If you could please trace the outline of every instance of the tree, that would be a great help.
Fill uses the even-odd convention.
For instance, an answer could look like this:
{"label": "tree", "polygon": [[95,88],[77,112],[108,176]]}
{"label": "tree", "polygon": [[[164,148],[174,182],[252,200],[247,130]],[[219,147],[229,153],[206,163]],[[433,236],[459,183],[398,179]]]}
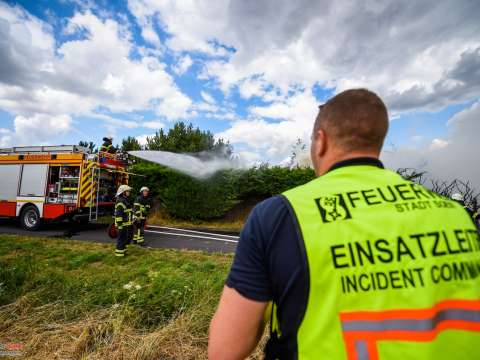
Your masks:
{"label": "tree", "polygon": [[401,168],[396,171],[397,173],[407,180],[412,181],[430,188],[434,192],[447,198],[451,198],[452,194],[457,193],[461,194],[466,205],[475,212],[480,210],[480,193],[476,192],[475,188],[473,188],[469,181],[465,182],[458,179],[449,181],[434,179],[429,179],[426,172],[421,172],[411,168]]}
{"label": "tree", "polygon": [[151,150],[159,150],[180,153],[209,153],[226,157],[230,157],[233,150],[231,145],[222,139],[216,140],[213,134],[209,131],[203,131],[198,128],[194,128],[192,124],[186,124],[183,122],[178,122],[166,133],[161,129],[152,137],[147,138],[147,142],[146,149]]}
{"label": "tree", "polygon": [[291,154],[289,159],[286,165],[290,168],[314,168],[311,160],[310,153],[307,149],[307,146],[302,139],[298,138],[295,144],[291,148]]}
{"label": "tree", "polygon": [[399,168],[398,170],[397,168],[397,173],[403,177],[404,179],[415,182],[421,185],[423,185],[424,184],[426,179],[425,178],[426,172],[420,172],[415,169],[411,168]]}
{"label": "tree", "polygon": [[96,147],[95,143],[91,142],[84,141],[80,141],[78,145],[84,147],[88,149],[93,153],[96,152]]}
{"label": "tree", "polygon": [[142,150],[142,147],[137,139],[133,137],[129,136],[128,137],[122,140],[121,151],[124,152],[140,150]]}

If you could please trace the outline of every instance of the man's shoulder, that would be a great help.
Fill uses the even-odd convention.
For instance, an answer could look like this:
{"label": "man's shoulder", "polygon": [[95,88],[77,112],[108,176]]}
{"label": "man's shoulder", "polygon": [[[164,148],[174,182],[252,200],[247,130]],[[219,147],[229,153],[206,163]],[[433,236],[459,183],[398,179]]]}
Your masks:
{"label": "man's shoulder", "polygon": [[251,216],[257,218],[262,219],[262,221],[275,218],[275,215],[279,215],[288,212],[288,208],[287,201],[282,195],[277,195],[262,201],[256,205],[252,211]]}
{"label": "man's shoulder", "polygon": [[295,226],[291,220],[291,215],[289,210],[289,206],[287,200],[283,196],[279,195],[267,199],[257,204],[252,211],[242,232],[241,236],[242,238],[251,236],[259,242],[264,244],[266,246],[270,243],[271,239],[281,237],[286,233],[290,233],[290,228]]}

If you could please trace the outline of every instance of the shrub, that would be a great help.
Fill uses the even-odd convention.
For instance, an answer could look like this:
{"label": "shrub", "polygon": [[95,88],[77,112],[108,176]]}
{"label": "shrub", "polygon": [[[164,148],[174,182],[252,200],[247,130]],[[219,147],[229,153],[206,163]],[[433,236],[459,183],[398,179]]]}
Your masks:
{"label": "shrub", "polygon": [[270,167],[266,165],[256,167],[240,172],[238,181],[239,187],[239,194],[240,198],[244,199],[252,197],[261,197],[265,198],[280,194],[289,189],[307,183],[315,178],[314,170],[309,168],[294,168],[292,169],[278,166]]}
{"label": "shrub", "polygon": [[222,216],[237,203],[237,195],[235,177],[232,171],[222,171],[217,173],[207,180],[199,180],[161,166],[152,164],[141,163],[133,166],[131,170],[135,173],[145,175],[145,177],[133,177],[132,183],[135,190],[145,185],[151,189],[153,195],[167,211],[171,215],[175,217],[190,220],[218,218]]}
{"label": "shrub", "polygon": [[132,184],[136,192],[142,186],[147,185],[151,190],[153,195],[172,217],[190,220],[202,220],[223,217],[237,202],[253,198],[262,199],[279,194],[293,187],[306,183],[314,178],[314,173],[312,169],[297,168],[291,169],[280,167],[269,167],[265,165],[245,170],[227,170],[218,172],[207,180],[198,180],[162,166],[149,163],[142,162],[132,166],[131,171],[138,174],[144,175],[144,177],[134,176],[132,180]]}

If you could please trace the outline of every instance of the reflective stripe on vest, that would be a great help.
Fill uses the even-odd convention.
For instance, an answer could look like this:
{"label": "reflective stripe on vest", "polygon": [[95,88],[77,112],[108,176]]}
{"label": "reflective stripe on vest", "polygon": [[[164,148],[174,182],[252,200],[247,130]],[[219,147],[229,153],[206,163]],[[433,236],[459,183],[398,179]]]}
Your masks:
{"label": "reflective stripe on vest", "polygon": [[338,168],[307,184],[288,191],[284,194],[295,213],[307,259],[309,272],[308,301],[303,319],[297,331],[298,359],[346,359],[350,360],[419,359],[468,359],[474,354],[480,354],[480,237],[468,215],[457,202],[439,196],[420,186],[407,181],[394,172],[372,166],[358,165]]}

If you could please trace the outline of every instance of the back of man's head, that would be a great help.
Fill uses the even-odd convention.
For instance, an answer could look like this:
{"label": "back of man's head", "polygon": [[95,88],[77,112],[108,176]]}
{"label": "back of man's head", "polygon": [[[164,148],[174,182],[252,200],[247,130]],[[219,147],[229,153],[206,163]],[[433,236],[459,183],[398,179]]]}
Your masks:
{"label": "back of man's head", "polygon": [[315,133],[322,129],[327,133],[331,141],[336,148],[344,152],[369,151],[380,152],[388,129],[388,113],[385,105],[378,95],[366,89],[351,89],[338,94],[324,104],[320,106],[320,111],[315,121],[314,132]]}

